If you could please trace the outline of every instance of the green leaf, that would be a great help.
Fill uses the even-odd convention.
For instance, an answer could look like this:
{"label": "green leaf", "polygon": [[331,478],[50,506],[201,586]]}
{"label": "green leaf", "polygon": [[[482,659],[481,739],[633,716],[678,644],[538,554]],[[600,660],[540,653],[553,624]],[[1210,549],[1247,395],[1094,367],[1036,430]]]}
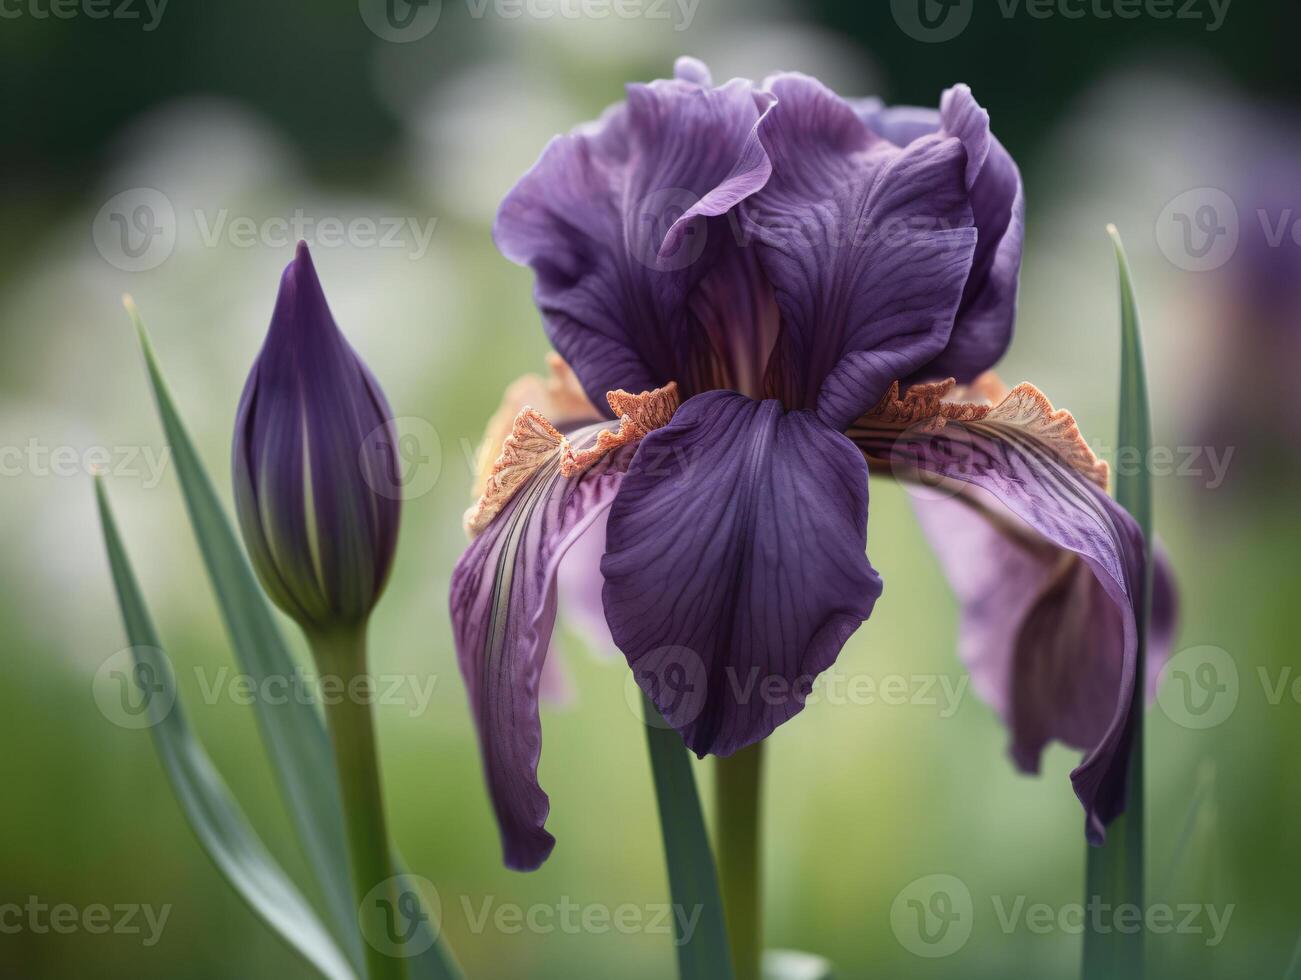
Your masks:
{"label": "green leaf", "polygon": [[[1121,327],[1121,372],[1117,455],[1142,461],[1144,465],[1116,468],[1115,497],[1133,517],[1144,534],[1146,574],[1135,600],[1138,640],[1137,682],[1133,696],[1134,727],[1126,812],[1111,825],[1105,845],[1088,849],[1086,902],[1095,896],[1113,907],[1126,903],[1145,909],[1145,779],[1146,637],[1151,593],[1153,516],[1150,474],[1147,466],[1151,445],[1151,424],[1139,317],[1128,258],[1115,225],[1107,227],[1115,248],[1119,272]],[[1142,978],[1145,969],[1144,930],[1128,934],[1113,929],[1106,934],[1087,930],[1084,939],[1084,977],[1088,980]]]}
{"label": "green leaf", "polygon": [[[149,725],[160,757],[176,795],[204,849],[250,909],[321,974],[331,980],[356,980],[354,968],[308,903],[272,857],[245,818],[206,751],[191,732],[180,705],[175,699],[175,680],[145,606],[111,512],[101,478],[96,477],[95,486],[104,537],[123,620],[134,658],[136,682],[151,678],[150,689],[140,688],[149,712]],[[158,691],[169,692],[169,697],[156,697]]]}
{"label": "green leaf", "polygon": [[[287,679],[292,686],[301,674],[283,639],[269,605],[178,412],[137,309],[128,296],[124,302],[139,337],[155,399],[191,521],[231,641],[242,670],[250,676],[256,690],[266,690],[262,683],[268,678]],[[349,876],[340,791],[331,744],[322,718],[316,706],[298,697],[255,700],[260,728],[300,842],[319,881],[335,932],[360,973],[363,956]],[[428,953],[408,963],[415,980],[454,980],[461,975],[440,940]]]}
{"label": "green leaf", "polygon": [[832,964],[827,960],[813,954],[790,950],[768,950],[763,954],[763,980],[834,980],[834,971]]}
{"label": "green leaf", "polygon": [[700,909],[696,930],[687,942],[681,931],[682,914],[673,916],[680,980],[732,980],[733,970],[714,860],[702,815],[698,791],[685,746],[680,735],[663,721],[653,703],[643,698],[647,739],[661,822],[671,895],[674,906],[689,916]]}

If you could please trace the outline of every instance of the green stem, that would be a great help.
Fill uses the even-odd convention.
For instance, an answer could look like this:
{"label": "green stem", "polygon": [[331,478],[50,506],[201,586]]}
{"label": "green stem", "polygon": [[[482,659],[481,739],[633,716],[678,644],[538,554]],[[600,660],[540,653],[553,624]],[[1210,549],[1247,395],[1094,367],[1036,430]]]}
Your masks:
{"label": "green stem", "polygon": [[716,847],[725,915],[732,950],[736,980],[760,980],[763,942],[760,837],[763,742],[759,742],[728,757],[717,759],[715,774],[717,820]]}
{"label": "green stem", "polygon": [[373,691],[366,662],[366,640],[364,627],[354,632],[309,635],[308,639],[320,674],[336,687],[323,700],[341,786],[352,885],[369,980],[405,980],[405,960],[382,952],[373,939],[385,935],[384,911],[396,908],[390,856],[370,698],[359,694]]}

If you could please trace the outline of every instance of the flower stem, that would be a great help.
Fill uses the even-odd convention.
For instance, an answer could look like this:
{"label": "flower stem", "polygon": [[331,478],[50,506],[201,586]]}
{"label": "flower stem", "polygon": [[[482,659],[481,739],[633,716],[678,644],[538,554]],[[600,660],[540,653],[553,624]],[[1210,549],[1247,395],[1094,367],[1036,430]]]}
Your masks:
{"label": "flower stem", "polygon": [[338,678],[338,694],[324,699],[326,718],[332,741],[340,783],[351,877],[369,980],[405,980],[405,959],[389,955],[377,947],[372,937],[382,936],[384,908],[394,909],[393,874],[383,802],[370,698],[360,694],[370,686],[366,658],[365,627],[354,631],[308,636],[309,642],[321,677]]}
{"label": "flower stem", "polygon": [[761,800],[763,742],[759,742],[728,757],[717,759],[715,774],[717,820],[716,847],[725,914],[734,962],[736,980],[760,980],[763,943],[760,844]]}

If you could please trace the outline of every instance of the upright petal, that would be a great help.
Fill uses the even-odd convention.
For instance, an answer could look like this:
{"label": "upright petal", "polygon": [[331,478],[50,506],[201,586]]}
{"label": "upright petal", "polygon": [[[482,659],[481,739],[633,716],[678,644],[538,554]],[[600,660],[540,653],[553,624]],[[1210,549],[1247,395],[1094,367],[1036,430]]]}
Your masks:
{"label": "upright petal", "polygon": [[708,276],[718,257],[734,247],[720,218],[764,184],[771,170],[755,130],[772,99],[741,79],[713,89],[703,66],[689,59],[678,63],[678,78],[628,86],[626,102],[609,109],[599,122],[553,140],[502,204],[494,230],[499,248],[513,261],[531,266],[536,275],[535,296],[553,345],[574,368],[590,399],[599,406],[610,389],[648,390],[677,380],[689,393],[717,373],[706,332],[696,328],[689,306],[694,289]]}
{"label": "upright petal", "polygon": [[[1034,772],[1045,744],[1055,738],[1087,753],[1071,778],[1087,815],[1086,832],[1091,841],[1100,842],[1106,825],[1123,811],[1132,731],[1132,699],[1137,678],[1137,612],[1133,596],[1145,573],[1144,540],[1132,518],[1105,493],[1107,470],[1084,443],[1070,414],[1056,411],[1032,385],[1021,385],[993,405],[947,401],[953,384],[917,386],[900,399],[896,391],[849,432],[865,453],[907,479],[924,478],[940,487],[916,496],[916,508],[963,607],[959,650],[970,669],[977,690],[1002,716],[1012,731],[1012,756],[1020,769]],[[1157,562],[1149,634],[1152,677],[1168,652],[1176,606],[1167,564]]]}
{"label": "upright petal", "polygon": [[988,113],[976,102],[968,86],[958,85],[943,94],[940,111],[911,107],[882,108],[879,102],[864,102],[856,107],[862,119],[874,132],[901,147],[935,133],[959,137],[967,151],[966,180],[978,237],[971,270],[949,341],[943,352],[917,374],[929,378],[955,377],[965,383],[994,366],[1008,348],[1012,337],[1024,233],[1024,199],[1020,172],[1009,153],[991,132]]}
{"label": "upright petal", "polygon": [[643,690],[696,753],[727,755],[759,740],[802,709],[815,677],[834,662],[845,641],[869,615],[882,584],[866,558],[866,466],[853,444],[806,411],[786,412],[777,401],[757,402],[732,392],[709,392],[686,401],[668,426],[651,433],[642,443],[608,517],[604,604],[611,631]]}
{"label": "upright petal", "polygon": [[901,149],[872,132],[847,103],[813,79],[799,75],[782,75],[766,84],[778,101],[759,129],[773,174],[763,189],[746,201],[741,212],[782,314],[782,330],[770,368],[768,390],[790,408],[814,409],[825,424],[841,430],[878,402],[894,379],[911,375],[939,355],[947,344],[970,270],[977,238],[966,181],[967,154],[960,139],[938,135],[924,137]]}

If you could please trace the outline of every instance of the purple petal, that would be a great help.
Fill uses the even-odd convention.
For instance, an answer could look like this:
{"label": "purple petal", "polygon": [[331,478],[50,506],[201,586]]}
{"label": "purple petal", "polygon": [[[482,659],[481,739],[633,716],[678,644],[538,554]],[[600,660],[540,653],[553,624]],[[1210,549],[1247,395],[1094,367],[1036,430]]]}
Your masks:
{"label": "purple petal", "polygon": [[698,328],[689,310],[690,296],[720,256],[733,248],[722,216],[765,183],[771,168],[755,131],[772,98],[739,79],[718,88],[707,87],[707,71],[697,62],[679,62],[679,78],[627,86],[627,102],[609,109],[599,122],[553,140],[501,205],[494,232],[498,246],[510,260],[531,266],[536,275],[535,296],[553,345],[574,368],[591,402],[602,407],[610,390],[648,391],[675,380],[690,393],[696,380],[715,374],[706,333]]}
{"label": "purple petal", "polygon": [[965,178],[967,154],[959,139],[928,135],[901,149],[872,132],[847,103],[812,78],[786,74],[767,83],[778,102],[759,130],[772,164],[772,176],[764,188],[745,203],[742,213],[782,314],[782,331],[769,372],[769,391],[789,407],[815,409],[825,424],[841,430],[878,402],[892,381],[910,375],[937,357],[947,344],[970,269],[977,238]]}
{"label": "purple petal", "polygon": [[[1087,752],[1071,779],[1087,814],[1086,833],[1099,843],[1106,827],[1124,808],[1132,728],[1132,699],[1137,670],[1137,618],[1132,597],[1145,572],[1144,540],[1133,519],[1097,485],[1106,472],[1084,445],[1069,414],[1054,411],[1032,386],[1022,385],[996,407],[949,406],[941,412],[936,399],[920,412],[907,411],[908,398],[861,420],[849,433],[868,456],[888,462],[899,475],[926,475],[946,482],[951,499],[920,499],[916,509],[963,606],[960,650],[980,694],[998,710],[1012,730],[1012,756],[1021,769],[1036,772],[1043,747],[1054,738]],[[1154,669],[1167,655],[1176,607],[1168,567],[1158,561],[1149,633]]]}
{"label": "purple petal", "polygon": [[807,412],[785,413],[777,401],[757,402],[732,392],[709,392],[684,402],[670,424],[644,439],[609,515],[606,556],[603,561],[605,618],[644,691],[695,752],[726,755],[763,738],[800,710],[816,676],[833,663],[845,641],[870,613],[882,584],[866,558],[866,466],[852,443]]}
{"label": "purple petal", "polygon": [[1005,354],[1012,337],[1024,234],[1024,197],[1019,170],[1008,152],[991,133],[988,114],[975,100],[968,86],[960,85],[944,92],[940,111],[911,107],[882,108],[878,102],[865,102],[857,107],[864,122],[877,134],[901,147],[933,134],[957,136],[967,150],[966,178],[978,239],[969,276],[950,340],[944,351],[918,374],[930,378],[954,377],[966,383],[990,368]]}
{"label": "purple petal", "polygon": [[[452,575],[450,608],[457,653],[477,726],[487,784],[501,833],[506,865],[518,870],[532,870],[543,864],[555,844],[545,827],[550,802],[538,783],[537,768],[542,747],[538,708],[539,686],[555,620],[557,571],[568,550],[609,508],[633,453],[625,446],[577,477],[561,477],[559,450],[512,497],[462,556]],[[594,445],[597,432],[614,427],[608,424],[589,427],[570,436],[576,450]]]}
{"label": "purple petal", "polygon": [[604,580],[600,570],[601,561],[606,550],[606,535],[608,511],[604,511],[581,537],[575,541],[559,567],[558,575],[560,614],[569,626],[582,634],[586,643],[592,651],[601,654],[612,654],[616,649],[605,618],[602,595]]}

